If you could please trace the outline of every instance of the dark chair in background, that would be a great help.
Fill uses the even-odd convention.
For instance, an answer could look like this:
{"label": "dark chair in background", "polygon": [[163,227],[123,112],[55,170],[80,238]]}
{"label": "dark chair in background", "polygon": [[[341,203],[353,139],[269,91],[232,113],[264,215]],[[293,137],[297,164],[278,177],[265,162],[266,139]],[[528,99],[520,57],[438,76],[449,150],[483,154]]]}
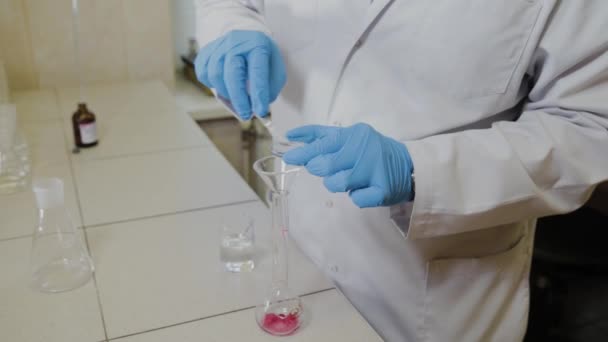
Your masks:
{"label": "dark chair in background", "polygon": [[531,290],[530,314],[526,342],[583,342],[608,341],[608,186],[605,184],[599,188],[586,206],[570,214],[543,218],[538,221],[530,282]]}

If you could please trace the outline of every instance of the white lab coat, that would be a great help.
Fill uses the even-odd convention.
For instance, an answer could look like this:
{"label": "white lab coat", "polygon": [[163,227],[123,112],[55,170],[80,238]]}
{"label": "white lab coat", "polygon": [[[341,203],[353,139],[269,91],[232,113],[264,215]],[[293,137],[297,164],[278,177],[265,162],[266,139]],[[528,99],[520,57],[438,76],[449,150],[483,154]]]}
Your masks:
{"label": "white lab coat", "polygon": [[271,33],[282,50],[287,65],[288,83],[272,107],[274,124],[283,130],[307,123],[347,126],[357,122],[368,122],[381,133],[404,142],[411,154],[415,170],[415,202],[390,208],[357,209],[346,194],[330,194],[319,179],[304,173],[295,183],[292,193],[292,235],[302,250],[334,279],[336,285],[386,341],[520,341],[525,333],[529,297],[528,278],[536,217],[574,210],[586,201],[597,183],[608,179],[608,2],[603,0],[568,1],[546,0],[408,0],[375,0],[363,15],[350,16],[349,0],[198,1],[198,37],[202,46],[232,29],[251,29]]}

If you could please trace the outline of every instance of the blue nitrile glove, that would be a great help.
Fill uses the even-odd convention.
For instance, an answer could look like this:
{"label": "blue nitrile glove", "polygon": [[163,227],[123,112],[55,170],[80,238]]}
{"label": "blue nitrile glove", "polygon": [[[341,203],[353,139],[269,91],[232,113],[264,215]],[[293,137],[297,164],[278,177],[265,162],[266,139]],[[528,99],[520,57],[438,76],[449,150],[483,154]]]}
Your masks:
{"label": "blue nitrile glove", "polygon": [[395,140],[382,135],[367,124],[357,124],[346,128],[312,125],[299,127],[287,132],[287,138],[291,141],[297,141],[307,143],[307,145],[290,150],[282,157],[286,163],[296,165],[304,165],[309,173],[317,176],[324,177],[324,183],[327,189],[332,192],[348,192],[353,202],[360,208],[392,205],[413,199],[412,179],[413,165],[408,151],[405,145]]}
{"label": "blue nitrile glove", "polygon": [[286,75],[285,66],[278,48],[271,38],[262,32],[256,31],[236,31],[230,32],[206,45],[201,49],[194,62],[198,80],[207,86],[216,90],[219,96],[230,101],[233,107],[242,119],[247,120],[251,118],[253,112],[262,117],[267,115],[269,111],[269,104],[275,100],[286,82]]}

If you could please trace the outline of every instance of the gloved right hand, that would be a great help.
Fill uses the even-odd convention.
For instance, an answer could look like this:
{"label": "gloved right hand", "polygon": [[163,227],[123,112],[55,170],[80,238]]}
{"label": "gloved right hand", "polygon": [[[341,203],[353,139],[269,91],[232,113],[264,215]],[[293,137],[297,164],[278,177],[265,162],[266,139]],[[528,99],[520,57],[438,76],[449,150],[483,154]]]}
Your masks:
{"label": "gloved right hand", "polygon": [[251,118],[253,113],[262,117],[267,115],[269,111],[269,104],[275,100],[285,84],[286,80],[285,66],[278,48],[272,39],[262,32],[256,31],[237,31],[232,31],[204,46],[200,51],[195,60],[195,69],[198,80],[207,86],[216,90],[219,96],[230,101],[237,113],[242,119],[247,120]]}
{"label": "gloved right hand", "polygon": [[384,206],[390,206],[414,199],[414,188],[412,175],[414,168],[411,156],[405,144],[383,135],[367,124],[360,123],[349,127],[344,127],[310,125],[298,127],[289,131],[286,137],[291,141],[307,143],[306,145],[292,149],[284,154],[283,159],[287,164],[302,165],[313,175],[324,178],[324,184],[330,192],[348,192],[352,202],[361,208]]}

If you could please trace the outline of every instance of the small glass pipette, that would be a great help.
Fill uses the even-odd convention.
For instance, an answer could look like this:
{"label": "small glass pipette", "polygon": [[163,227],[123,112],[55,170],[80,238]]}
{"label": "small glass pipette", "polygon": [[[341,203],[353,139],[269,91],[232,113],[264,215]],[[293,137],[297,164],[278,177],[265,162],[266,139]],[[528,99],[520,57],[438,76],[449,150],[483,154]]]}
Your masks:
{"label": "small glass pipette", "polygon": [[[272,119],[267,116],[265,117],[261,117],[257,115],[253,115],[253,117],[257,118],[267,130],[272,138],[272,154],[280,157],[289,150],[295,147],[303,145],[302,143],[296,142],[292,142],[280,134],[277,133],[274,128]],[[236,117],[240,121],[244,121],[236,112],[229,100],[225,99],[217,94],[216,89],[211,89],[214,95],[225,108],[227,110]]]}

